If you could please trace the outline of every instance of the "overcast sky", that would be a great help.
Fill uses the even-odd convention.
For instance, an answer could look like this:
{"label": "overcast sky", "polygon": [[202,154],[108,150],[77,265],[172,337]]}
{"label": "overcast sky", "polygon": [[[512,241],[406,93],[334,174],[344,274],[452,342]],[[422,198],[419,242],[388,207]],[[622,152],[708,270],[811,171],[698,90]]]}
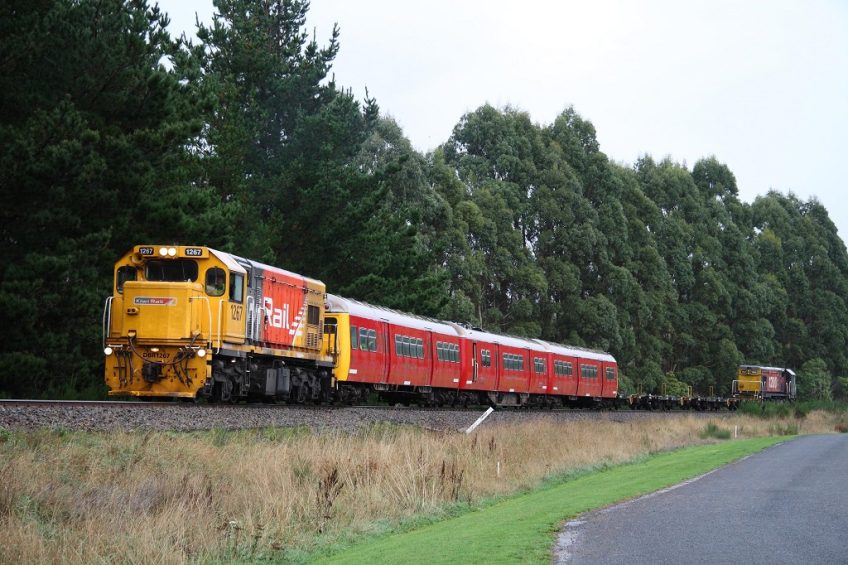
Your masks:
{"label": "overcast sky", "polygon": [[[632,1],[594,0],[590,1],[332,0],[313,0],[307,25],[324,44],[335,22],[341,30],[340,51],[334,65],[335,81],[363,99],[366,86],[383,111],[395,119],[416,148],[425,152],[445,141],[462,115],[487,102],[498,107],[509,105],[528,112],[536,123],[548,124],[569,105],[594,124],[602,150],[613,160],[629,165],[644,153],[659,160],[666,156],[692,167],[699,158],[714,155],[735,173],[741,198],[748,202],[772,188],[807,198],[815,196],[826,206],[843,239],[848,233],[848,195],[841,169],[848,158],[848,1],[823,1]],[[172,17],[172,33],[193,32],[195,16],[208,23],[213,14],[212,0],[159,0],[160,7]]]}

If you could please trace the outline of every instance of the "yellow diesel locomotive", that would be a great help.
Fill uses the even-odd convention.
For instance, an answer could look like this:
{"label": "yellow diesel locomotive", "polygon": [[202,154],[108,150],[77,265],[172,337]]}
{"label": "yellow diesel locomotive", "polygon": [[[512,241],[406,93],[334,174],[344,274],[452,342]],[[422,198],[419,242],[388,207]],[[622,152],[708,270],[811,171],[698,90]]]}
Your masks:
{"label": "yellow diesel locomotive", "polygon": [[213,401],[225,402],[256,396],[300,401],[317,400],[333,388],[334,340],[325,337],[325,285],[319,281],[203,246],[138,245],[123,256],[115,265],[113,293],[106,301],[103,314],[103,344],[106,361],[105,376],[110,395],[150,397],[208,398]]}
{"label": "yellow diesel locomotive", "polygon": [[787,368],[758,366],[754,365],[740,365],[738,369],[737,377],[732,384],[732,393],[734,397],[761,400],[796,400],[796,377],[795,372]]}

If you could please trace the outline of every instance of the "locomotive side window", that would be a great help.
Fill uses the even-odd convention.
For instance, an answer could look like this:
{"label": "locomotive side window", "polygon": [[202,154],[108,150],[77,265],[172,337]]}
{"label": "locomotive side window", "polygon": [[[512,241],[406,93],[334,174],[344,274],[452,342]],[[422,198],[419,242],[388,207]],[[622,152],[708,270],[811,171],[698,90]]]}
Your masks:
{"label": "locomotive side window", "polygon": [[173,259],[171,260],[154,260],[148,261],[145,267],[145,277],[148,281],[171,282],[193,282],[197,280],[198,274],[198,266],[196,261],[187,259]]}
{"label": "locomotive side window", "polygon": [[216,297],[224,294],[226,278],[225,270],[217,267],[207,269],[206,273],[205,282],[206,293],[210,296]]}
{"label": "locomotive side window", "polygon": [[315,305],[309,305],[307,311],[307,325],[319,325],[320,312],[320,308]]}
{"label": "locomotive side window", "polygon": [[136,280],[137,272],[135,268],[131,266],[122,266],[117,270],[116,279],[116,288],[119,293],[123,293],[123,286],[126,281],[132,281]]}
{"label": "locomotive side window", "polygon": [[358,326],[351,326],[350,331],[351,349],[358,349],[359,345],[359,341]]}
{"label": "locomotive side window", "polygon": [[230,278],[230,292],[229,297],[231,301],[239,303],[243,302],[243,292],[244,278],[242,274],[235,273],[231,273]]}

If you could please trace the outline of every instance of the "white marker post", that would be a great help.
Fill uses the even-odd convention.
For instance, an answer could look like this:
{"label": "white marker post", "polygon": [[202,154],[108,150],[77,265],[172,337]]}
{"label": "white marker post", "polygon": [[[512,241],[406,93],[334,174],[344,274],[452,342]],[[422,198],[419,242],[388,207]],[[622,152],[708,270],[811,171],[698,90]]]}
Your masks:
{"label": "white marker post", "polygon": [[494,410],[494,407],[489,407],[486,412],[481,415],[464,433],[469,434],[475,430]]}

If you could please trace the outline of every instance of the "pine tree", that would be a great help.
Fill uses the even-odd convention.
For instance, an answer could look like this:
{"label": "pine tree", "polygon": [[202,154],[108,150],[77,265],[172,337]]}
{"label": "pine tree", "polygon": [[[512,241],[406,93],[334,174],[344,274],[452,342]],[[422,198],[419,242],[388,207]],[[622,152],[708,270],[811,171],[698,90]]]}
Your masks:
{"label": "pine tree", "polygon": [[[182,146],[199,130],[199,122],[192,120],[191,104],[182,100],[184,89],[177,75],[160,63],[180,50],[166,32],[167,18],[143,1],[57,1],[5,3],[0,25],[2,72],[0,76],[0,209],[3,244],[0,248],[0,321],[3,349],[0,353],[0,391],[5,394],[26,395],[101,393],[100,312],[111,287],[111,267],[115,257],[136,241],[139,232],[166,237],[174,234],[138,225],[165,226],[182,211],[150,206],[148,198],[153,193],[180,202],[166,187],[179,184],[175,164],[181,161]],[[152,214],[161,214],[160,222]]]}

